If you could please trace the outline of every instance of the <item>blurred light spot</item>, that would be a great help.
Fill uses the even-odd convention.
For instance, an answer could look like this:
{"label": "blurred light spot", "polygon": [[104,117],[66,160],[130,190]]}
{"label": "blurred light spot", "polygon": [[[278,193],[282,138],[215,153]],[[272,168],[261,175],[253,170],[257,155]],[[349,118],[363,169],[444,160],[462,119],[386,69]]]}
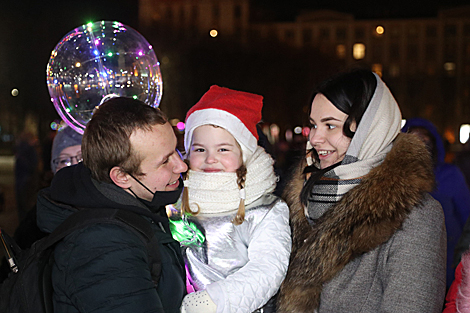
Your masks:
{"label": "blurred light spot", "polygon": [[211,29],[209,33],[210,35],[210,36],[214,38],[218,36],[218,31],[214,29],[212,29],[212,31]]}
{"label": "blurred light spot", "polygon": [[185,123],[180,121],[181,122],[178,122],[176,126],[179,131],[183,131],[185,128]]}
{"label": "blurred light spot", "polygon": [[372,67],[372,71],[378,75],[380,77],[382,77],[382,74],[383,68],[382,64],[373,64]]}
{"label": "blurred light spot", "polygon": [[285,136],[287,142],[292,142],[293,136],[293,131],[289,129],[287,131],[286,129]]}
{"label": "blurred light spot", "polygon": [[444,68],[446,71],[450,71],[455,70],[456,65],[454,64],[456,63],[451,62],[447,62],[444,64]]}
{"label": "blurred light spot", "polygon": [[364,44],[360,43],[357,43],[353,45],[353,56],[356,60],[363,59],[365,56],[365,52],[366,48]]}
{"label": "blurred light spot", "polygon": [[463,145],[464,144],[468,141],[470,134],[470,124],[462,124],[460,128],[460,141]]}

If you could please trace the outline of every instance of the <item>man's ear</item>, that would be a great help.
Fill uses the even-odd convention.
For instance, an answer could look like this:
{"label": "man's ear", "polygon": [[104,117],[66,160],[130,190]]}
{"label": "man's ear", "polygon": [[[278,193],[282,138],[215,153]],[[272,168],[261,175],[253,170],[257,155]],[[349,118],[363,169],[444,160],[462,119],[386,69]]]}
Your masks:
{"label": "man's ear", "polygon": [[112,181],[118,186],[124,189],[127,189],[131,187],[131,183],[129,179],[129,175],[123,171],[122,171],[120,167],[116,166],[111,169],[111,170],[109,174]]}

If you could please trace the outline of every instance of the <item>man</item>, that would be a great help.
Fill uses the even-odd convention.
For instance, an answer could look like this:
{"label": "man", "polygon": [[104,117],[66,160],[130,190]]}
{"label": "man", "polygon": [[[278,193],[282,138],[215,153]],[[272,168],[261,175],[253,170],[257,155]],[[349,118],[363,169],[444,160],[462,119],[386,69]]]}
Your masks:
{"label": "man", "polygon": [[[181,173],[187,170],[187,166],[180,158],[176,148],[176,138],[171,126],[161,111],[129,98],[113,98],[100,106],[95,112],[85,131],[82,142],[83,163],[61,169],[55,176],[50,187],[40,192],[38,199],[38,225],[43,231],[51,232],[77,209],[113,208],[134,212],[148,219],[155,232],[161,263],[154,266],[149,266],[149,252],[145,243],[137,232],[123,225],[109,224],[95,224],[72,233],[57,245],[54,252],[55,261],[52,273],[52,280],[54,292],[53,302],[55,312],[178,312],[185,290],[185,275],[179,245],[172,239],[164,205],[176,202],[182,189]],[[158,281],[153,282],[152,277],[158,277]]]}

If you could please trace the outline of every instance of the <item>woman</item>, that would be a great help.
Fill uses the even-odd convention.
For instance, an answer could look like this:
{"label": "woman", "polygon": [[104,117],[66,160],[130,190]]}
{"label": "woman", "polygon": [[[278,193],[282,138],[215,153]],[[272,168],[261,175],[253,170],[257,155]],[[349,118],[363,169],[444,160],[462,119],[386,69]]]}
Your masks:
{"label": "woman", "polygon": [[291,259],[287,276],[281,287],[279,305],[279,312],[438,312],[442,310],[445,291],[445,233],[443,212],[439,204],[428,193],[433,187],[433,176],[431,159],[423,143],[414,134],[400,134],[401,118],[399,107],[387,87],[378,76],[369,71],[360,70],[342,74],[322,84],[314,97],[311,107],[310,120],[312,125],[306,158],[299,165],[285,191],[285,197],[290,209],[293,240]]}

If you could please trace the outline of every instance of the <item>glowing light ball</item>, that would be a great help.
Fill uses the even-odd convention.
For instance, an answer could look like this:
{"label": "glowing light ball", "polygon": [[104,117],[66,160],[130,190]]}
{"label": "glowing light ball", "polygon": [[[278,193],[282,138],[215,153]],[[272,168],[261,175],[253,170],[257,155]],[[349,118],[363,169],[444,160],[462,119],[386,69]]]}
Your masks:
{"label": "glowing light ball", "polygon": [[62,119],[71,127],[82,134],[93,113],[94,109],[108,99],[117,96],[128,97],[140,100],[155,108],[159,106],[162,94],[162,79],[158,60],[152,47],[144,37],[135,30],[119,22],[101,21],[92,23],[76,28],[63,37],[52,52],[47,67],[47,84],[50,96],[55,108]]}

